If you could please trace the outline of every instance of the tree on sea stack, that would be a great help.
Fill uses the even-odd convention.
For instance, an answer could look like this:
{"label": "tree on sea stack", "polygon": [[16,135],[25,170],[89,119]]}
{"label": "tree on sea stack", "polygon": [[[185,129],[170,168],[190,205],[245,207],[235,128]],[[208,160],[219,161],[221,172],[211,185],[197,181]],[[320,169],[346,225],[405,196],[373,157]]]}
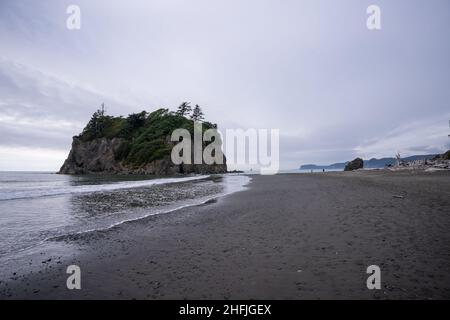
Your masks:
{"label": "tree on sea stack", "polygon": [[195,121],[200,121],[204,120],[204,114],[201,109],[199,105],[196,105],[192,112],[191,119]]}
{"label": "tree on sea stack", "polygon": [[127,121],[130,126],[131,129],[135,129],[140,127],[144,125],[148,115],[148,113],[144,110],[143,112],[137,113],[129,114]]}
{"label": "tree on sea stack", "polygon": [[104,103],[102,103],[101,108],[102,109],[97,109],[92,116],[86,127],[84,129],[83,134],[88,135],[95,137],[101,134],[102,130],[106,127],[106,123],[109,119],[105,114],[105,110]]}
{"label": "tree on sea stack", "polygon": [[185,116],[192,111],[192,109],[189,102],[183,102],[178,108],[176,112],[176,114],[181,116]]}

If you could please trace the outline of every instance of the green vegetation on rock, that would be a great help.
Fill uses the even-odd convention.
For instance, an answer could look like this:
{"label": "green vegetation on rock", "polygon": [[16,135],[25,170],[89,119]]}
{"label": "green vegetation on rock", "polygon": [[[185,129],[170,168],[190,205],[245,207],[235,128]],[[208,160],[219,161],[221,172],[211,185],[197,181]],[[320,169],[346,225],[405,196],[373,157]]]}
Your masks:
{"label": "green vegetation on rock", "polygon": [[[167,109],[162,108],[150,113],[143,111],[139,113],[130,114],[127,118],[121,116],[117,117],[106,115],[103,109],[95,112],[81,134],[78,137],[81,141],[86,142],[104,138],[110,139],[119,138],[123,140],[117,149],[114,153],[115,159],[136,167],[149,162],[160,159],[170,155],[172,148],[170,141],[170,136],[175,129],[182,128],[187,129],[193,137],[194,127],[194,120],[184,116],[191,110],[188,103],[183,103],[177,112],[172,112]],[[218,127],[209,122],[202,122],[204,130]],[[197,110],[194,119],[198,119],[199,112],[203,115],[199,107],[195,106]]]}

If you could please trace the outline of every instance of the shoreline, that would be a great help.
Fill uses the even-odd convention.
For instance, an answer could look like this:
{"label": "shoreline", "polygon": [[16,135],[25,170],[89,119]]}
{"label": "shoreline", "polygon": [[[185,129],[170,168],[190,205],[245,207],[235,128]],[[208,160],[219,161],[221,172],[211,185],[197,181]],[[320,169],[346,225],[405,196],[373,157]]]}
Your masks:
{"label": "shoreline", "polygon": [[[52,243],[64,250],[65,246],[76,248],[75,254],[60,258],[38,253],[33,257],[33,263],[39,271],[22,274],[19,269],[8,280],[0,279],[0,299],[267,299],[450,299],[450,199],[450,174],[446,172],[404,172],[359,171],[353,172],[339,172],[288,174],[269,176],[250,175],[251,179],[245,190],[221,197],[215,201],[125,223],[111,230],[84,236],[74,240]],[[68,274],[64,271],[68,264],[77,264],[81,267],[82,290],[68,290],[65,285]],[[366,267],[373,264],[379,265],[382,273],[382,290],[367,290],[366,285]],[[403,195],[402,200],[392,196]]]}

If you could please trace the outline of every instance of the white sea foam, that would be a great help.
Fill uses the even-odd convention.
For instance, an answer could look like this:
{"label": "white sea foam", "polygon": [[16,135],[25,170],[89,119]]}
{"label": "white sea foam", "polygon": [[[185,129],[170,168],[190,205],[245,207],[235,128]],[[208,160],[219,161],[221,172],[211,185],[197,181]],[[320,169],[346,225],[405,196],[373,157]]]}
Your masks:
{"label": "white sea foam", "polygon": [[170,184],[205,179],[209,177],[208,175],[200,175],[196,176],[175,178],[167,178],[133,181],[125,181],[102,184],[80,185],[48,185],[44,186],[40,184],[36,185],[22,185],[18,187],[9,188],[9,190],[4,187],[0,189],[0,201],[21,199],[41,197],[62,195],[112,191],[116,190],[146,187],[163,184]]}

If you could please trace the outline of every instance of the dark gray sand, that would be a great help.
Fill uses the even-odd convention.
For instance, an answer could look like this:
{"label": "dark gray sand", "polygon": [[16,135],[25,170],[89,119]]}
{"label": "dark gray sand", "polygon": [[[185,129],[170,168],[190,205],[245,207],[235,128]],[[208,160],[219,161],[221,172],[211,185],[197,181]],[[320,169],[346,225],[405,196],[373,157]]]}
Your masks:
{"label": "dark gray sand", "polygon": [[[300,174],[284,174],[273,176],[253,176],[248,189],[219,199],[215,202],[125,224],[106,232],[88,234],[75,239],[66,239],[68,244],[78,246],[80,251],[71,257],[64,259],[44,254],[33,258],[43,260],[40,272],[12,274],[0,283],[0,298],[68,299],[111,299],[316,299],[450,299],[450,174],[446,172],[423,173],[371,171],[367,172]],[[65,269],[70,263],[81,266],[81,290],[67,290]],[[366,286],[366,267],[377,264],[381,269],[382,290],[368,290]]]}

